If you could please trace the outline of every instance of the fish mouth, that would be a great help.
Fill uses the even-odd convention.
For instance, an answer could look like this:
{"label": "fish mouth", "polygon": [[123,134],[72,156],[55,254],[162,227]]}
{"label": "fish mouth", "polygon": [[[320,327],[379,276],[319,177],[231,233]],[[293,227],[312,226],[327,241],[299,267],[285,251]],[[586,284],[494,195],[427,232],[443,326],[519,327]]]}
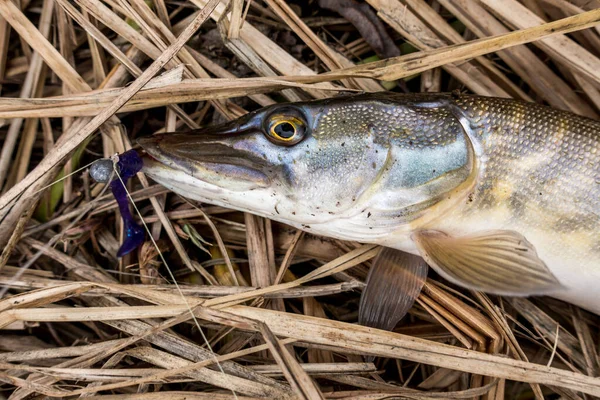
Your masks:
{"label": "fish mouth", "polygon": [[137,141],[151,159],[158,162],[172,174],[174,178],[177,173],[184,173],[198,180],[230,190],[239,191],[268,187],[272,181],[266,173],[268,162],[242,146],[235,147],[245,140],[244,136],[256,131],[256,127],[239,122],[228,123],[212,128],[184,133],[168,133],[141,138]]}

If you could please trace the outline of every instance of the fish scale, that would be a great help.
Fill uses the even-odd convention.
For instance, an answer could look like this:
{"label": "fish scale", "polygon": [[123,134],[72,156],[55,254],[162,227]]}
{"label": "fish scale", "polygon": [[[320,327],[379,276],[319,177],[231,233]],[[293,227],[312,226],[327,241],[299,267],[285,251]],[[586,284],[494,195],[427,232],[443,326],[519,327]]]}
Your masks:
{"label": "fish scale", "polygon": [[[525,218],[528,223],[539,225],[544,221],[532,221],[523,211],[528,206],[538,208],[550,218],[586,220],[587,224],[577,224],[579,229],[599,228],[600,186],[598,182],[600,168],[599,141],[600,123],[546,107],[500,99],[476,98],[458,99],[457,104],[471,118],[473,128],[484,145],[487,158],[484,175],[470,203],[470,209],[491,208],[509,204],[518,218]],[[507,204],[505,194],[497,198],[497,189],[502,186],[511,188]]]}
{"label": "fish scale", "polygon": [[436,228],[459,235],[478,229],[508,229],[520,231],[535,247],[537,252],[568,290],[555,296],[581,305],[600,313],[600,299],[596,289],[600,279],[600,142],[600,123],[592,120],[542,106],[503,99],[464,96],[454,101],[468,117],[477,136],[481,142],[486,156],[483,175],[465,205],[452,210]]}

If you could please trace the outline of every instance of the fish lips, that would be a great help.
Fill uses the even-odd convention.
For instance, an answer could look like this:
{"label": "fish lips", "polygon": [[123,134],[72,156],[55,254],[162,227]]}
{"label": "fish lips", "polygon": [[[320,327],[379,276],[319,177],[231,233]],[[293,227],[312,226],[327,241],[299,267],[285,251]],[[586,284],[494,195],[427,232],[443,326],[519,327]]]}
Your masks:
{"label": "fish lips", "polygon": [[170,133],[141,138],[137,141],[151,159],[160,163],[175,179],[178,172],[187,174],[198,180],[232,191],[242,191],[269,187],[272,181],[265,172],[269,167],[266,161],[250,152],[234,148],[235,141],[231,137],[243,134],[239,129],[239,125],[235,126],[237,132],[230,134],[218,134],[212,129],[188,133]]}

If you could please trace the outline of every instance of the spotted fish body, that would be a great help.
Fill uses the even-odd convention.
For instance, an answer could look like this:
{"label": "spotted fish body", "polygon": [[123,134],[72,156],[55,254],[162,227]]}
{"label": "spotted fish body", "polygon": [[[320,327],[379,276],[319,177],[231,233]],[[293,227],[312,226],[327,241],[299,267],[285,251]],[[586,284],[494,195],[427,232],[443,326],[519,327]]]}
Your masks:
{"label": "spotted fish body", "polygon": [[[549,294],[600,314],[600,298],[596,289],[600,282],[600,123],[595,121],[539,105],[504,99],[445,94],[371,94],[266,107],[232,123],[202,132],[166,135],[140,141],[149,156],[143,169],[157,181],[185,196],[262,215],[320,235],[377,244],[423,256],[441,275],[463,286],[509,295]],[[291,143],[274,137],[273,128],[283,117],[298,122],[303,136]],[[518,285],[531,277],[531,285]]]}
{"label": "spotted fish body", "polygon": [[484,229],[504,229],[518,231],[533,244],[539,255],[566,290],[557,291],[556,296],[600,313],[600,296],[597,289],[600,277],[600,123],[543,106],[500,99],[465,97],[456,100],[456,104],[464,113],[480,146],[482,165],[477,184],[460,207],[455,207],[434,224],[437,229],[460,235]]}
{"label": "spotted fish body", "polygon": [[541,259],[545,262],[566,290],[556,293],[559,297],[600,313],[600,293],[597,288],[600,283],[600,123],[592,120],[538,105],[504,100],[466,97],[455,102],[462,109],[473,128],[474,136],[479,138],[482,154],[482,170],[476,186],[462,207],[456,207],[435,224],[439,230],[451,230],[458,235],[484,228],[514,230],[520,233],[532,243]]}

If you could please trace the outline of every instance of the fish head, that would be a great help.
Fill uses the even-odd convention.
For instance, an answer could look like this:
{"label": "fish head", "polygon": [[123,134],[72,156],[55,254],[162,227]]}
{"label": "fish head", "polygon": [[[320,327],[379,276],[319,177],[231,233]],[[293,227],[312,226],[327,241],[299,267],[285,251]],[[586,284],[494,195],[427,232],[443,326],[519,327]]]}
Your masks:
{"label": "fish head", "polygon": [[[144,171],[159,183],[184,196],[206,202],[253,213],[293,225],[322,224],[342,218],[348,219],[366,211],[372,201],[386,201],[389,196],[382,184],[400,187],[405,183],[413,185],[415,180],[410,174],[423,172],[398,160],[404,153],[393,154],[395,150],[403,148],[393,144],[399,135],[407,135],[403,122],[401,110],[408,112],[411,106],[369,97],[352,96],[344,99],[336,98],[318,101],[272,105],[247,114],[236,120],[219,125],[185,133],[167,133],[137,140],[147,154]],[[420,123],[413,117],[409,122],[414,125]],[[438,175],[445,169],[438,166]],[[393,207],[402,208],[404,204],[398,204]]]}

